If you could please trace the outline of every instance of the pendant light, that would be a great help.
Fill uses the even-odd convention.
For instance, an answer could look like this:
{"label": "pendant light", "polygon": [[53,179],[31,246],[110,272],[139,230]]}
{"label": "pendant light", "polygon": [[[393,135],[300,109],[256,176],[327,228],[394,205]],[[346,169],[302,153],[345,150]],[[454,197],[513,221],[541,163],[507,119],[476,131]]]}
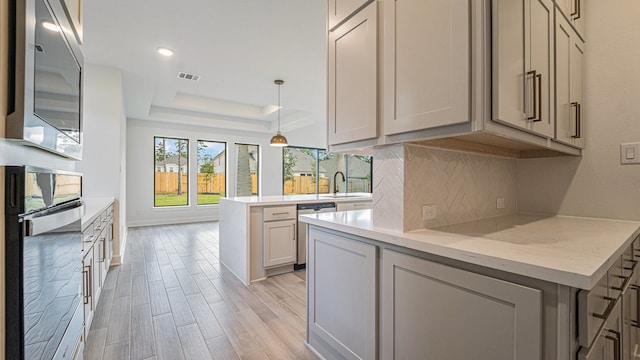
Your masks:
{"label": "pendant light", "polygon": [[277,115],[278,123],[277,133],[271,138],[270,143],[271,146],[283,147],[288,146],[288,142],[286,138],[281,134],[280,129],[280,88],[284,81],[282,80],[275,80],[274,82],[278,87],[278,111]]}

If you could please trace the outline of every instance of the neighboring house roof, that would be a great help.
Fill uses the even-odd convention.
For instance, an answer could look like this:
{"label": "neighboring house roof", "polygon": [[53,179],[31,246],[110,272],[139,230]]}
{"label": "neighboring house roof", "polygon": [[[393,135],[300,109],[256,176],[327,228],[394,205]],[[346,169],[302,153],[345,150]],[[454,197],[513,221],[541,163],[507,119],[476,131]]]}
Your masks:
{"label": "neighboring house roof", "polygon": [[349,178],[366,178],[371,172],[371,164],[357,157],[353,156],[349,158],[349,167],[348,165],[349,173]]}
{"label": "neighboring house roof", "polygon": [[[178,165],[178,156],[174,155],[167,158],[163,161],[156,161],[155,165],[156,167],[161,166],[163,167],[165,164],[168,165],[173,165],[177,167]],[[187,165],[188,164],[188,160],[187,159],[183,157],[180,161],[180,166],[183,167]]]}
{"label": "neighboring house roof", "polygon": [[[250,172],[256,172],[257,164],[257,155],[255,151],[250,151],[249,154],[249,160]],[[226,156],[225,151],[223,151],[217,155],[213,159],[214,163],[225,163],[226,159]],[[213,169],[216,171],[217,173],[217,169]]]}
{"label": "neighboring house roof", "polygon": [[[315,159],[311,156],[303,152],[299,151],[291,151],[295,159],[295,163],[293,167],[293,171],[297,173],[310,173],[315,171]],[[322,174],[326,173],[326,169],[321,165],[319,167],[319,172]]]}

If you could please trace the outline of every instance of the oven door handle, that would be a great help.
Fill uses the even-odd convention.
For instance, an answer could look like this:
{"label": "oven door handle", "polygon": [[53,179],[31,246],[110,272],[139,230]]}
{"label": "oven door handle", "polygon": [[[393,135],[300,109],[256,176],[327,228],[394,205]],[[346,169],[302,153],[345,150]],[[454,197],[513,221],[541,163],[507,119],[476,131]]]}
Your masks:
{"label": "oven door handle", "polygon": [[58,212],[52,212],[42,216],[28,216],[23,218],[24,230],[24,236],[35,236],[56,229],[61,228],[78,220],[85,214],[85,208],[84,203],[70,209],[65,209]]}

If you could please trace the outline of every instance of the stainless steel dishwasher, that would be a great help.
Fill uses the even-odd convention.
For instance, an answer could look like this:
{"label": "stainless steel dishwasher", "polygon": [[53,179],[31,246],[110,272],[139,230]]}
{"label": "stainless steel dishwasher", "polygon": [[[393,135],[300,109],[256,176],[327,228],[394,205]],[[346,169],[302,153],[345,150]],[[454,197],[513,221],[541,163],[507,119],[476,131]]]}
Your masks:
{"label": "stainless steel dishwasher", "polygon": [[[306,262],[306,247],[307,243],[306,234],[306,226],[301,226],[298,223],[297,230],[297,263],[293,265],[295,270],[305,268]],[[297,215],[313,214],[317,213],[332,212],[336,211],[336,202],[324,202],[322,203],[317,203],[297,204]]]}

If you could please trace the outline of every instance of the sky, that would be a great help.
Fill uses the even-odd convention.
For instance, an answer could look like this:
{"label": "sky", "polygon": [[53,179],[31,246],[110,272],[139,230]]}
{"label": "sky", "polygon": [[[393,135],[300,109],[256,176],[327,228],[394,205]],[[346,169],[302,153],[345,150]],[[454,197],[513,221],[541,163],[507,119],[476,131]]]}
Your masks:
{"label": "sky", "polygon": [[[207,145],[206,149],[203,151],[203,155],[206,154],[210,155],[213,158],[225,150],[225,143],[204,141]],[[168,152],[175,152],[175,139],[166,139],[165,146]],[[162,142],[161,138],[156,138],[156,143]]]}

